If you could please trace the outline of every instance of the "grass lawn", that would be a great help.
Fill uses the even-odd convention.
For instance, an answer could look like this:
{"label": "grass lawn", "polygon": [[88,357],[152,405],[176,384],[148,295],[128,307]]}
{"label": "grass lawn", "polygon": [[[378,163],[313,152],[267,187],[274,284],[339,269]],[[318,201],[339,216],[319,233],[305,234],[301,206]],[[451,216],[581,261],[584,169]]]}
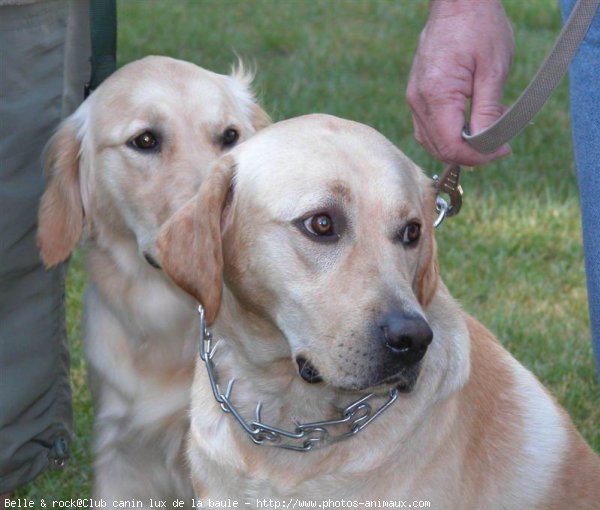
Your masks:
{"label": "grass lawn", "polygon": [[[446,222],[438,232],[439,254],[444,281],[463,307],[494,331],[509,350],[547,385],[565,407],[586,439],[600,453],[600,399],[591,350],[582,254],[577,186],[571,151],[566,79],[530,128],[512,143],[514,156],[463,176],[465,195],[462,214]],[[119,0],[119,61],[121,65],[148,54],[162,54],[188,60],[218,72],[228,72],[236,53],[257,66],[256,88],[263,104],[276,120],[312,112],[325,112],[364,122],[381,131],[432,175],[441,168],[413,140],[411,117],[403,95],[417,39],[427,13],[427,2],[411,0],[257,0],[184,1]],[[55,499],[90,496],[91,477],[90,444],[92,413],[81,346],[81,295],[86,281],[79,253],[71,264],[68,283],[68,330],[71,344],[75,426],[72,461],[64,471],[48,472],[18,492],[19,497]],[[556,0],[508,0],[504,1],[515,28],[517,51],[505,101],[511,103],[530,80],[561,27]]]}

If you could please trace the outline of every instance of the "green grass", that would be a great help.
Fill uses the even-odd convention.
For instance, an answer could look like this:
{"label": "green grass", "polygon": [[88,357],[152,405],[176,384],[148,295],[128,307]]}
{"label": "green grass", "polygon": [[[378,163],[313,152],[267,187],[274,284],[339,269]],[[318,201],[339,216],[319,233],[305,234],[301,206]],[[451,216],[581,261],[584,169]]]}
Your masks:
{"label": "green grass", "polygon": [[[438,235],[442,275],[453,294],[469,311],[496,333],[509,350],[547,385],[565,407],[586,439],[600,452],[600,399],[591,350],[582,254],[577,188],[571,152],[567,85],[563,82],[532,126],[513,142],[514,156],[463,176],[465,196],[462,214],[444,223]],[[191,61],[218,72],[227,72],[235,59],[234,52],[257,65],[256,88],[264,105],[276,120],[311,112],[326,112],[363,122],[379,129],[431,174],[441,169],[413,140],[411,117],[403,95],[418,35],[427,14],[427,1],[329,1],[325,0],[187,1],[120,0],[119,5],[119,59],[120,65],[148,54],[164,54]],[[68,286],[68,330],[72,348],[72,372],[76,422],[72,463],[62,472],[48,472],[18,492],[21,497],[61,499],[89,496],[91,476],[90,443],[92,412],[81,351],[81,295],[85,279],[79,255],[71,263]],[[556,0],[506,0],[507,11],[514,22],[517,52],[506,92],[506,103],[512,102],[528,82],[559,31],[560,23]]]}

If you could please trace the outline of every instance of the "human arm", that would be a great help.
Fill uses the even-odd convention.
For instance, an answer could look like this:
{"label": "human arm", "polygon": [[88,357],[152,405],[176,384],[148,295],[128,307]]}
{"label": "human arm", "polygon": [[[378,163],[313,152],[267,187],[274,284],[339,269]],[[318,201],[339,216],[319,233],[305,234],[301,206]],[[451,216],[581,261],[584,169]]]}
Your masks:
{"label": "human arm", "polygon": [[476,133],[493,123],[504,111],[501,101],[505,82],[510,68],[514,47],[512,30],[500,0],[432,0],[428,20],[421,34],[410,75],[407,90],[407,99],[412,111],[416,139],[436,158],[445,162],[471,166],[480,165],[510,154],[510,147],[505,145],[491,154],[483,154],[470,147],[461,137],[469,98],[471,103],[470,132]]}

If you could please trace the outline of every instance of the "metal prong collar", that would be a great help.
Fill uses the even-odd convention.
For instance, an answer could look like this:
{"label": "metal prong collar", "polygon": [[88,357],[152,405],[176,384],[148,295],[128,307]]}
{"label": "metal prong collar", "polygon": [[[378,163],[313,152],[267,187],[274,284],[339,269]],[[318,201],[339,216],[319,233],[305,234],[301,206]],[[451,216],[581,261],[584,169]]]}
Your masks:
{"label": "metal prong collar", "polygon": [[[215,399],[224,413],[230,413],[255,444],[262,444],[295,451],[307,451],[343,440],[357,434],[375,420],[399,398],[399,390],[395,388],[391,389],[387,395],[379,395],[372,393],[363,396],[346,407],[340,410],[340,416],[336,418],[309,423],[301,423],[291,419],[294,426],[294,430],[287,430],[264,423],[261,415],[262,405],[261,401],[257,404],[255,412],[255,419],[249,422],[244,418],[232,402],[231,397],[234,380],[230,380],[224,393],[220,388],[213,359],[217,344],[213,345],[211,332],[206,325],[204,309],[201,304],[198,308],[200,333],[199,344],[200,358],[205,364],[210,385]],[[383,403],[376,408],[371,405],[371,400],[385,399]]]}

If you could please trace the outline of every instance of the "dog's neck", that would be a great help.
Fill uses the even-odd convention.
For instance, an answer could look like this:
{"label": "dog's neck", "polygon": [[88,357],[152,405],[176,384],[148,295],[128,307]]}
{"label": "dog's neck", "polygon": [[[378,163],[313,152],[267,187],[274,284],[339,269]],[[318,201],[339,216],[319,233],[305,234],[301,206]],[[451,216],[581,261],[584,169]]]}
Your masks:
{"label": "dog's neck", "polygon": [[[214,358],[219,385],[224,389],[229,379],[236,379],[231,398],[235,406],[248,421],[253,420],[256,403],[263,402],[262,420],[270,425],[293,430],[293,420],[308,422],[340,417],[339,411],[366,393],[342,391],[323,383],[309,384],[301,378],[284,336],[273,323],[244,307],[225,289],[221,309],[212,330],[215,341],[221,342]],[[438,296],[433,301],[427,314],[436,333],[438,345],[432,349],[447,350],[449,342],[461,344],[467,341],[464,351],[455,362],[450,359],[445,367],[449,373],[438,373],[441,368],[433,364],[424,366],[423,379],[414,390],[420,394],[401,394],[398,400],[362,434],[362,438],[378,436],[383,429],[388,436],[390,419],[394,424],[394,441],[403,441],[415,434],[414,425],[421,422],[424,413],[433,412],[431,406],[425,407],[422,402],[433,404],[445,400],[465,382],[468,376],[468,342],[460,310],[442,285]],[[348,440],[334,446],[350,444],[348,454],[354,458],[363,447],[368,450],[369,441],[356,441]],[[252,444],[241,428],[232,422],[231,430],[238,438],[238,444]],[[205,370],[201,363],[198,368],[199,374]],[[215,412],[220,412],[218,404],[214,402]],[[379,406],[382,402],[374,402],[372,406]]]}
{"label": "dog's neck", "polygon": [[181,336],[182,332],[191,328],[195,323],[195,301],[172,283],[162,271],[151,266],[139,251],[135,238],[97,235],[89,239],[85,244],[87,266],[93,290],[97,292],[106,305],[133,337],[140,336],[151,339],[168,336],[170,344],[176,335]]}

